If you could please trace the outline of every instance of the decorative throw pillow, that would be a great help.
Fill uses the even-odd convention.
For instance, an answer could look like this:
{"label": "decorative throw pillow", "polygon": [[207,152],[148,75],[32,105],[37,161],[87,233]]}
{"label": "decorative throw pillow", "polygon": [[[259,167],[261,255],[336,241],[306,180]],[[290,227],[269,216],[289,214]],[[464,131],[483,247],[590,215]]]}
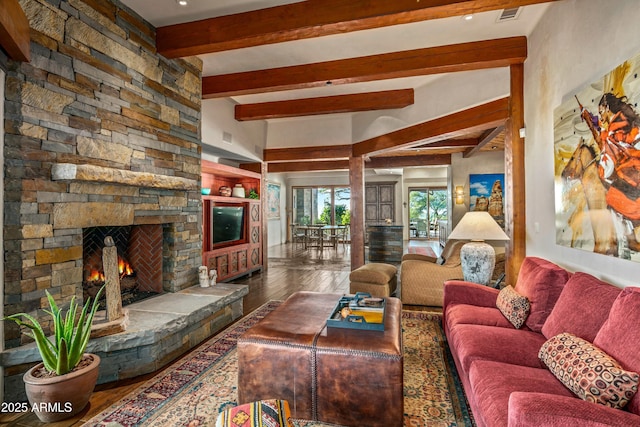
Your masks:
{"label": "decorative throw pillow", "polygon": [[445,263],[445,259],[441,256],[436,259],[436,264],[441,265],[443,265]]}
{"label": "decorative throw pillow", "polygon": [[226,410],[220,413],[216,422],[216,427],[294,427],[290,419],[291,415],[288,402],[284,400],[273,400],[264,400],[243,404]]}
{"label": "decorative throw pillow", "polygon": [[507,286],[499,292],[496,303],[497,307],[500,311],[515,328],[520,329],[525,322],[530,310],[530,304],[528,298],[525,297],[517,293],[514,288],[510,286]]}
{"label": "decorative throw pillow", "polygon": [[638,373],[625,371],[617,361],[589,342],[569,333],[561,333],[545,342],[539,352],[539,357],[554,375],[571,391],[584,400],[618,409],[624,407],[633,397],[637,391],[639,377]]}

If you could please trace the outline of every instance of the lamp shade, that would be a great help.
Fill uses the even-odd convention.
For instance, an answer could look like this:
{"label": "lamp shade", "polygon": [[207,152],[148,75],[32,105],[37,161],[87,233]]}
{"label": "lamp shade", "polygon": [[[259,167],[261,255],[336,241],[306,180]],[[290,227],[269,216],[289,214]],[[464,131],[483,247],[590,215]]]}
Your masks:
{"label": "lamp shade", "polygon": [[473,211],[466,213],[448,237],[449,239],[485,241],[486,240],[508,240],[510,239],[489,213],[484,211]]}

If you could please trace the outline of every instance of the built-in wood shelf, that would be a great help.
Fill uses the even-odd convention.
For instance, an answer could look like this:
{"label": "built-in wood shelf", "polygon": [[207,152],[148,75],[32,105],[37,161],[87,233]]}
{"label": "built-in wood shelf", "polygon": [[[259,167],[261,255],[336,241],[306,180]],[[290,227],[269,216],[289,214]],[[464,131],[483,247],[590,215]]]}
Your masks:
{"label": "built-in wood shelf", "polygon": [[[219,281],[226,281],[261,270],[263,266],[262,234],[262,217],[261,200],[255,199],[218,195],[220,186],[226,186],[232,189],[239,183],[243,186],[247,195],[253,188],[259,195],[261,186],[261,175],[257,173],[202,160],[202,187],[211,189],[211,195],[202,195],[203,209],[203,264],[217,271],[217,277]],[[212,237],[212,206],[235,205],[244,207],[242,239],[226,244],[214,244]]]}

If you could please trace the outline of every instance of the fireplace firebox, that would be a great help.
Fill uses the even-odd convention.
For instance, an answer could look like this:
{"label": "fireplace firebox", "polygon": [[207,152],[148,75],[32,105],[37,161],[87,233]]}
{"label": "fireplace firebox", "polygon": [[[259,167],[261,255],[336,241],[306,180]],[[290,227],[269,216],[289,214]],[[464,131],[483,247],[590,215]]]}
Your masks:
{"label": "fireplace firebox", "polygon": [[123,306],[164,292],[163,291],[162,262],[163,256],[162,234],[163,235],[162,225],[135,225],[133,226],[107,226],[84,228],[83,233],[83,295],[86,302],[89,297],[93,298],[105,281],[102,256],[105,245],[105,238],[111,237],[117,249],[120,285]]}

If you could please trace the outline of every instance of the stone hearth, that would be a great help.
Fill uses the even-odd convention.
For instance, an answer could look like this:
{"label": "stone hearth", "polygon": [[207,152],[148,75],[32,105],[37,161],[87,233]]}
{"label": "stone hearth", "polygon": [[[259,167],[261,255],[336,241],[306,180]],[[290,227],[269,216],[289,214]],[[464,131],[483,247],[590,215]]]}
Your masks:
{"label": "stone hearth", "polygon": [[[192,287],[175,293],[159,295],[127,306],[130,324],[125,332],[93,339],[89,343],[86,351],[97,354],[102,358],[98,383],[104,383],[133,377],[157,370],[220,330],[243,315],[242,299],[248,292],[248,286],[219,283],[215,286],[208,288]],[[1,364],[7,368],[39,362],[40,358],[34,343],[5,351],[2,355]],[[5,376],[5,402],[15,402],[26,399],[21,373]]]}

